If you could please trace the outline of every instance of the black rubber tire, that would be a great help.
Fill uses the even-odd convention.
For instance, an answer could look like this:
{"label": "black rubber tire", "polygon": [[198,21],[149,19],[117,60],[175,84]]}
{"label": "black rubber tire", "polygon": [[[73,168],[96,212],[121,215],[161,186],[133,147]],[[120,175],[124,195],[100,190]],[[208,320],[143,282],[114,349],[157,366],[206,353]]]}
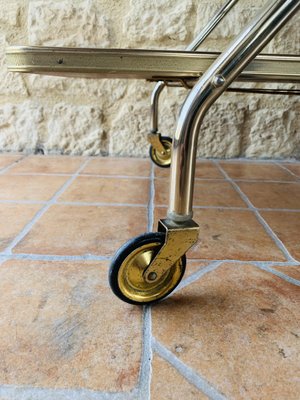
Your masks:
{"label": "black rubber tire", "polygon": [[[149,154],[150,158],[154,164],[161,168],[170,168],[171,164],[171,159],[170,157],[170,162],[167,164],[163,164],[159,162],[155,156],[156,151],[153,147],[152,144],[149,149]],[[167,142],[171,144],[172,146],[172,138],[165,136],[161,136],[160,139],[162,143]]]}
{"label": "black rubber tire", "polygon": [[156,303],[164,298],[170,294],[176,287],[180,282],[185,272],[186,264],[186,257],[184,254],[181,258],[182,264],[182,273],[175,286],[161,297],[153,301],[142,302],[138,302],[131,299],[124,295],[119,286],[118,281],[118,274],[124,260],[133,252],[139,248],[145,245],[153,243],[157,243],[161,244],[154,255],[156,255],[165,242],[165,233],[159,232],[149,232],[134,238],[125,243],[115,254],[111,262],[109,270],[109,284],[114,294],[120,299],[125,302],[130,304],[141,305],[152,304]]}

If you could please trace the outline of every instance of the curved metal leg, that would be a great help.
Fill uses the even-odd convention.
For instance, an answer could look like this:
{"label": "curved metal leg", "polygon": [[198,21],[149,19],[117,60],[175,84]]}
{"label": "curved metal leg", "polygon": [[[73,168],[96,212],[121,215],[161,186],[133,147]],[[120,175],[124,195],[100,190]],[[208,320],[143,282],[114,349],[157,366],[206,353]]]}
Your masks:
{"label": "curved metal leg", "polygon": [[192,90],[183,106],[180,114],[173,147],[170,199],[168,214],[168,219],[159,221],[159,225],[166,231],[166,239],[165,243],[144,273],[147,282],[159,279],[171,267],[175,260],[170,256],[175,247],[176,253],[176,258],[185,253],[187,248],[193,245],[197,240],[199,227],[192,220],[192,204],[197,142],[199,129],[206,112],[213,103],[225,90],[228,86],[248,64],[272,38],[276,33],[292,16],[300,7],[299,0],[276,0],[266,6],[263,10],[254,20],[216,61],[211,66]]}
{"label": "curved metal leg", "polygon": [[[151,105],[150,109],[151,119],[151,129],[148,135],[148,140],[153,147],[158,151],[163,152],[164,148],[160,140],[160,136],[158,130],[158,103],[160,95],[162,91],[166,85],[164,81],[159,81],[155,86],[152,93],[151,98]],[[239,0],[228,0],[217,12],[215,15],[203,29],[194,40],[186,49],[188,51],[196,51],[198,48],[225,16],[234,6]]]}
{"label": "curved metal leg", "polygon": [[187,98],[181,110],[173,144],[172,153],[170,199],[168,214],[168,219],[178,222],[190,220],[192,216],[192,204],[197,144],[198,136],[202,121],[208,109],[238,75],[272,38],[300,7],[300,2],[296,0],[277,0],[270,3],[260,12],[254,20],[218,58],[205,73],[194,87]]}

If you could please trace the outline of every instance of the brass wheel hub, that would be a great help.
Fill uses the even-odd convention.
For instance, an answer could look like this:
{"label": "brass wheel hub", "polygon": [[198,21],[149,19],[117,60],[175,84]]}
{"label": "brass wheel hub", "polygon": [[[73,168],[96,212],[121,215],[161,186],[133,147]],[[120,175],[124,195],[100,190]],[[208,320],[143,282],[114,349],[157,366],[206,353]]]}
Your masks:
{"label": "brass wheel hub", "polygon": [[153,282],[148,282],[145,280],[144,273],[161,246],[161,243],[149,243],[137,249],[127,256],[127,257],[123,262],[118,273],[118,284],[121,291],[126,297],[133,301],[142,303],[155,301],[167,295],[177,285],[181,278],[184,268],[182,259],[179,259],[161,278],[157,279],[154,272],[149,279]]}
{"label": "brass wheel hub", "polygon": [[155,148],[152,148],[152,154],[153,158],[156,162],[158,164],[162,166],[165,166],[170,164],[171,160],[171,155],[172,143],[166,140],[162,139],[162,143],[164,147],[164,151],[162,152],[157,151]]}

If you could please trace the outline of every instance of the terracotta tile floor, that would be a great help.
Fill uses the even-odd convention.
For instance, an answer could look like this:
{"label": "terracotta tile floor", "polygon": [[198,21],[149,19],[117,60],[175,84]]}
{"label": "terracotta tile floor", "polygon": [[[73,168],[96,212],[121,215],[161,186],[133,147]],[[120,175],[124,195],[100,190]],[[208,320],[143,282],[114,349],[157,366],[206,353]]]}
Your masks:
{"label": "terracotta tile floor", "polygon": [[122,303],[111,293],[107,280],[108,265],[113,253],[128,239],[152,229],[158,219],[166,216],[168,197],[168,171],[152,167],[149,160],[50,156],[25,156],[17,154],[0,154],[0,400],[89,400],[250,399],[299,400],[300,380],[300,162],[199,161],[197,165],[194,204],[194,218],[200,225],[200,241],[188,254],[187,272],[181,284],[170,297],[155,306],[143,308]]}

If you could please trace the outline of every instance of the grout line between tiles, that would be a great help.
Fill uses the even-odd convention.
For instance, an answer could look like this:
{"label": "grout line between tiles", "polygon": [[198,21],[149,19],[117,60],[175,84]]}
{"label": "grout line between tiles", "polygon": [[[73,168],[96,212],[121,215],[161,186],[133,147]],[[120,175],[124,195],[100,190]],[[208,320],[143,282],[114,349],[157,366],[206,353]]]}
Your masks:
{"label": "grout line between tiles", "polygon": [[290,261],[297,262],[296,260],[290,253],[283,243],[274,232],[267,222],[265,220],[260,214],[258,211],[259,210],[253,210],[258,220],[264,228],[265,230],[270,236],[276,244],[278,248],[282,251],[285,257]]}
{"label": "grout line between tiles", "polygon": [[80,174],[80,177],[90,177],[103,178],[112,179],[110,178],[123,179],[128,179],[145,180],[149,180],[150,178],[149,176],[145,176],[141,175],[142,176],[131,175],[114,175],[96,174]]}
{"label": "grout line between tiles", "polygon": [[9,255],[3,254],[3,256],[0,252],[0,262],[2,258],[9,260],[20,260],[43,261],[110,261],[112,257],[106,256],[99,256],[90,254],[82,255],[83,256],[77,255],[57,255],[31,254],[13,253]]}
{"label": "grout line between tiles", "polygon": [[76,178],[80,172],[85,167],[89,160],[85,160],[81,166],[73,176],[65,182],[62,186],[54,195],[48,203],[40,210],[39,210],[33,218],[23,229],[5,250],[4,253],[6,254],[10,254],[12,253],[12,249],[23,239],[32,228],[34,225],[50,207],[51,205],[55,204],[57,199],[71,184]]}
{"label": "grout line between tiles", "polygon": [[285,212],[300,212],[300,208],[298,209],[291,209],[281,208],[283,209],[277,208],[255,208],[259,211],[273,211],[282,212],[280,211]]}
{"label": "grout line between tiles", "polygon": [[[260,269],[270,273],[277,276],[286,281],[297,286],[300,286],[300,281],[285,274],[279,271],[275,270],[270,266],[264,265],[265,264],[252,263],[255,265]],[[274,264],[273,266],[275,266]]]}
{"label": "grout line between tiles", "polygon": [[[113,179],[126,179],[143,180],[147,180],[150,178],[147,176],[140,176],[120,175],[114,175],[94,174],[85,174],[83,173],[78,175],[80,176],[78,177],[98,178]],[[70,177],[74,175],[75,174],[69,173],[51,173],[25,172],[18,172],[16,173],[12,173],[8,175],[11,176],[70,176]]]}
{"label": "grout line between tiles", "polygon": [[251,211],[252,210],[255,214],[257,219],[264,228],[266,232],[272,239],[277,246],[282,252],[287,259],[287,260],[291,261],[296,262],[296,261],[291,255],[283,243],[274,232],[264,219],[260,214],[257,208],[253,206],[253,205],[249,199],[240,188],[228,175],[217,162],[216,164],[222,174],[229,179],[232,185],[236,191],[244,201],[245,201]]}
{"label": "grout line between tiles", "polygon": [[288,266],[300,266],[300,261],[293,261],[295,262],[289,261],[267,261],[247,260],[234,260],[230,259],[220,260],[214,260],[200,259],[198,260],[190,260],[193,262],[208,262],[206,261],[225,263],[244,264],[251,265],[249,264],[260,265],[269,265]]}
{"label": "grout line between tiles", "polygon": [[[237,182],[254,183],[270,183],[287,184],[298,184],[300,183],[295,180],[283,180],[259,179],[261,180],[255,179],[234,179],[230,178],[234,181]],[[226,181],[228,181],[227,178]]]}
{"label": "grout line between tiles", "polygon": [[[149,176],[141,176],[119,175],[111,175],[89,174],[80,174],[79,177],[109,179],[148,180],[150,179]],[[299,181],[295,180],[283,180],[261,179],[232,179],[232,180],[237,182],[254,183],[267,183],[290,184],[299,184]],[[24,173],[18,172],[20,173],[12,173],[8,175],[12,177],[17,176],[48,176],[52,177],[56,176],[60,176],[64,177],[73,176],[73,173],[40,173],[34,172]],[[225,178],[195,178],[195,182],[230,182],[230,180]],[[0,175],[6,173],[6,168],[9,169],[14,165],[9,166],[4,168],[4,171],[0,170]],[[154,177],[155,180],[167,180],[167,177]],[[294,174],[294,177],[299,180],[298,176]]]}
{"label": "grout line between tiles", "polygon": [[15,165],[27,157],[26,155],[24,156],[19,159],[12,162],[12,163],[5,167],[1,168],[0,169],[0,175],[2,175],[6,173],[8,171]]}
{"label": "grout line between tiles", "polygon": [[[231,181],[232,180],[236,182],[255,183],[278,183],[285,184],[283,183],[290,184],[299,184],[299,181],[295,180],[282,180],[262,179],[241,179],[229,178],[223,177],[225,178],[195,178],[196,183],[197,182],[216,182],[221,183],[223,182],[230,183]],[[166,177],[155,177],[156,180],[167,180],[170,178]]]}
{"label": "grout line between tiles", "polygon": [[224,262],[220,261],[217,261],[211,263],[207,266],[204,267],[192,274],[181,282],[176,289],[171,293],[173,294],[198,280],[206,274],[215,270]]}
{"label": "grout line between tiles", "polygon": [[283,165],[279,164],[281,163],[275,162],[274,163],[274,164],[286,171],[294,177],[297,177],[295,178],[299,179],[299,176],[295,174],[295,173],[291,171]]}
{"label": "grout line between tiles", "polygon": [[142,352],[140,372],[138,388],[139,400],[150,400],[151,371],[152,367],[152,348],[151,344],[152,340],[151,329],[152,331],[151,320],[151,306],[143,306],[143,333],[142,335],[143,339]]}
{"label": "grout line between tiles", "polygon": [[128,392],[109,393],[107,392],[95,391],[87,389],[73,389],[45,388],[33,387],[22,385],[0,385],[0,397],[6,400],[55,400],[104,400],[136,400],[136,391]]}
{"label": "grout line between tiles", "polygon": [[[231,210],[244,211],[249,209],[245,206],[246,207],[234,207],[228,206],[230,207],[218,206],[197,206],[193,205],[193,209],[218,209],[227,210]],[[158,204],[156,204],[155,207],[158,208],[166,208],[169,206]]]}
{"label": "grout line between tiles", "polygon": [[226,397],[222,394],[216,389],[208,382],[202,377],[192,369],[186,365],[171,352],[154,338],[153,337],[152,344],[153,350],[162,358],[175,368],[184,378],[212,400],[226,400]]}
{"label": "grout line between tiles", "polygon": [[[19,253],[13,253],[9,254],[2,252],[0,255],[0,260],[25,260],[52,261],[110,261],[113,256],[104,256],[91,254],[79,255],[65,255],[43,254]],[[214,263],[229,263],[266,265],[289,266],[300,266],[300,261],[285,261],[267,260],[263,261],[257,260],[249,260],[221,259],[216,260],[204,259],[189,259],[188,262],[192,264],[199,263],[211,263],[208,265],[212,265]]]}
{"label": "grout line between tiles", "polygon": [[260,160],[255,159],[251,159],[243,157],[237,157],[239,158],[221,159],[211,158],[203,159],[205,162],[205,160],[209,160],[213,162],[218,161],[216,162],[220,161],[223,163],[240,163],[240,162],[252,164],[264,164],[268,163],[271,164],[276,162],[277,163],[299,163],[299,160],[293,159],[287,159],[289,160],[283,159],[258,159]]}
{"label": "grout line between tiles", "polygon": [[61,205],[80,206],[88,206],[107,207],[111,206],[124,207],[141,207],[146,208],[147,206],[147,204],[143,204],[135,203],[137,204],[125,203],[117,203],[109,202],[111,203],[103,202],[71,202],[61,201],[57,201],[56,204]]}
{"label": "grout line between tiles", "polygon": [[[123,203],[91,202],[87,202],[57,201],[56,204],[59,205],[66,205],[82,207],[88,206],[105,207],[113,206],[118,207],[142,207],[144,208],[149,207],[149,200],[148,204],[130,203]],[[29,205],[46,205],[51,203],[47,201],[27,200],[0,200],[0,204],[11,204],[20,205],[24,204]],[[228,210],[245,211],[249,211],[248,207],[219,206],[193,206],[194,209],[213,209]],[[300,209],[273,208],[256,208],[256,210],[261,211],[291,212],[295,213],[299,213]],[[167,208],[167,205],[155,205],[156,208]]]}
{"label": "grout line between tiles", "polygon": [[10,177],[21,176],[57,176],[61,176],[65,177],[70,176],[70,177],[74,175],[71,173],[48,173],[30,172],[17,172],[15,173],[10,173],[9,175]]}

